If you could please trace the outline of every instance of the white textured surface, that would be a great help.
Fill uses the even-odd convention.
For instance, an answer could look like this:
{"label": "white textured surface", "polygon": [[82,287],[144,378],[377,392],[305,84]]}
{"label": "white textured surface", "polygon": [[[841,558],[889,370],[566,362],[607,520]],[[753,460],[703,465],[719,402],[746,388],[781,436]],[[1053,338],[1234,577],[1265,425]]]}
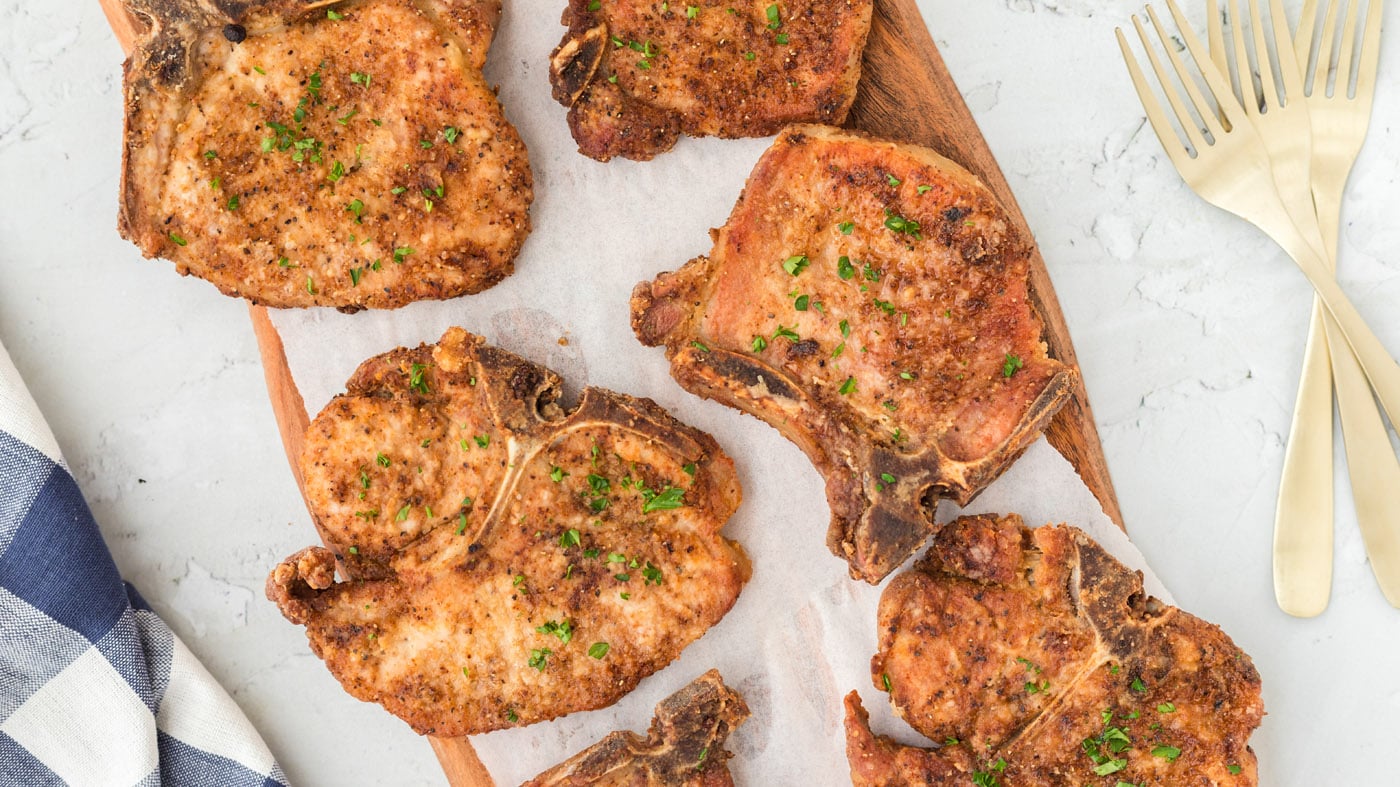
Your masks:
{"label": "white textured surface", "polygon": [[[1337,572],[1331,609],[1316,621],[1290,620],[1273,606],[1268,551],[1273,502],[1302,348],[1309,297],[1303,279],[1258,233],[1197,200],[1180,182],[1142,118],[1111,37],[1131,9],[1111,0],[1015,0],[975,3],[921,0],[935,37],[1036,230],[1073,333],[1133,538],[1185,608],[1223,626],[1254,658],[1264,678],[1269,717],[1254,739],[1267,785],[1370,784],[1400,734],[1400,691],[1391,677],[1400,642],[1400,613],[1385,604],[1368,572],[1344,485],[1338,488]],[[96,4],[0,0],[0,334],[47,416],[123,570],[241,704],[295,782],[302,784],[414,784],[443,782],[427,745],[378,708],[350,701],[261,594],[262,579],[275,560],[308,542],[310,531],[281,453],[244,307],[199,281],[175,277],[166,262],[144,261],[114,233],[120,122],[120,53]],[[1382,77],[1370,142],[1353,176],[1343,225],[1342,282],[1388,347],[1400,350],[1400,231],[1393,219],[1400,200],[1400,8],[1390,3]],[[653,396],[699,425],[738,417],[692,400],[648,368],[611,369],[609,346],[578,347],[592,383]],[[496,61],[491,66],[505,93],[546,89],[540,64]],[[554,25],[559,4],[551,0],[508,2],[509,25]],[[616,164],[618,189],[606,195],[612,221],[646,217],[646,206],[626,202],[626,164]],[[575,320],[614,324],[619,341],[629,341],[618,294]],[[589,255],[556,253],[536,263],[561,267],[590,264]],[[728,213],[730,193],[695,226]],[[471,325],[469,298],[460,321],[488,333],[510,328]],[[723,143],[681,142],[686,147],[723,152]],[[543,128],[549,115],[520,123]],[[704,168],[682,174],[703,182]]]}

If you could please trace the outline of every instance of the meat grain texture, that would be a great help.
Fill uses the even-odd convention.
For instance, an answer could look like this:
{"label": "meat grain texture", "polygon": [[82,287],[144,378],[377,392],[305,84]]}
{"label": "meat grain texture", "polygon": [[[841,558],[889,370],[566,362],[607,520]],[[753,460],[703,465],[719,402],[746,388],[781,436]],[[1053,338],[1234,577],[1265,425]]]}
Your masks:
{"label": "meat grain texture", "polygon": [[645,161],[674,147],[680,135],[738,138],[772,135],[791,122],[843,123],[854,101],[874,0],[798,0],[736,3],[729,0],[693,0],[664,4],[649,0],[570,0],[561,22],[569,29],[551,57],[551,79],[555,99],[568,108],[568,124],[582,154],[605,162],[615,156]]}
{"label": "meat grain texture", "polygon": [[[311,425],[301,463],[307,501],[326,547],[312,547],[287,558],[270,575],[266,591],[290,621],[304,625],[312,648],[352,696],[381,704],[423,734],[458,736],[523,725],[612,704],[675,657],[730,610],[750,572],[743,551],[718,533],[741,500],[734,465],[709,436],[683,425],[653,403],[589,387],[571,412],[559,406],[560,379],[552,373],[454,328],[436,345],[394,351],[368,360]],[[349,580],[335,582],[337,560]]]}
{"label": "meat grain texture", "polygon": [[730,787],[735,783],[726,764],[731,755],[723,747],[730,734],[748,719],[749,709],[740,695],[724,684],[717,670],[711,670],[658,704],[651,728],[645,738],[626,731],[612,732],[594,745],[525,783],[523,787]]}
{"label": "meat grain texture", "polygon": [[500,0],[357,0],[309,5],[291,0],[127,0],[127,9],[143,29],[125,69],[126,116],[119,230],[148,256],[170,259],[179,272],[204,278],[229,295],[274,307],[332,306],[345,310],[398,307],[419,299],[444,299],[488,289],[509,274],[529,228],[532,181],[526,149],[481,73],[501,10]]}
{"label": "meat grain texture", "polygon": [[768,422],[803,449],[824,476],[832,517],[827,544],[856,577],[877,583],[922,545],[935,527],[933,514],[940,497],[966,504],[1034,441],[1072,392],[1076,372],[1049,356],[1027,294],[1031,240],[1020,236],[994,196],[973,175],[929,150],[818,126],[793,126],[760,159],[725,226],[713,232],[713,251],[634,289],[631,322],[644,345],[664,344],[674,378],[687,390],[748,412]]}
{"label": "meat grain texture", "polygon": [[1139,574],[1129,571],[1079,530],[1065,526],[1027,529],[1015,515],[964,517],[940,530],[929,553],[885,588],[879,608],[879,650],[870,663],[875,688],[887,692],[896,713],[921,734],[942,745],[934,750],[905,746],[873,733],[857,694],[847,697],[847,742],[853,783],[859,787],[972,783],[1024,787],[1113,784],[1176,786],[1257,785],[1257,762],[1247,740],[1263,719],[1260,678],[1251,661],[1219,628],[1145,595]]}

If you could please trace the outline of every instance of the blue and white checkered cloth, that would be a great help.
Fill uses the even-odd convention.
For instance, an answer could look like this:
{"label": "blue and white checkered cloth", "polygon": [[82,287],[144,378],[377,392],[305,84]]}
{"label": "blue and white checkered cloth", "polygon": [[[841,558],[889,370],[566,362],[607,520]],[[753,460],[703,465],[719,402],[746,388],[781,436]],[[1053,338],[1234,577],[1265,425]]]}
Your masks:
{"label": "blue and white checkered cloth", "polygon": [[196,785],[200,787],[278,786],[288,783],[266,745],[230,697],[132,587],[124,583],[52,435],[4,349],[0,345],[0,785],[34,787],[53,785]]}

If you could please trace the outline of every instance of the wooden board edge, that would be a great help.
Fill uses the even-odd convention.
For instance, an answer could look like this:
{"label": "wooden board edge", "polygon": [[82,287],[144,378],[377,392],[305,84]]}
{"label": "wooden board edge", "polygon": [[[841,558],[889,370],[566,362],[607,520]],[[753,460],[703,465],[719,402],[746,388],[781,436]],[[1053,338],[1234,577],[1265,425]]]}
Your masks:
{"label": "wooden board edge", "polygon": [[[981,179],[996,195],[1026,238],[1034,237],[1010,187],[945,64],[914,0],[877,0],[857,97],[846,125],[881,137],[928,146],[957,162]],[[1120,529],[1125,527],[1084,382],[1080,374],[1071,400],[1057,415],[1045,434],[1051,445],[1069,461],[1107,515]],[[1031,259],[1030,284],[1032,306],[1043,321],[1044,337],[1052,356],[1078,370],[1078,363],[1064,315],[1055,294],[1046,263],[1037,248]]]}

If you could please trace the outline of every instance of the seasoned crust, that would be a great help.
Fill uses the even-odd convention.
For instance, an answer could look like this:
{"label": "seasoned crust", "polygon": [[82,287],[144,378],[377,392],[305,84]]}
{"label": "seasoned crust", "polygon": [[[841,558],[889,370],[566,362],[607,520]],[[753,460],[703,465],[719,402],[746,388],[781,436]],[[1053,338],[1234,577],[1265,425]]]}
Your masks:
{"label": "seasoned crust", "polygon": [[[554,373],[493,347],[460,329],[452,329],[435,345],[395,350],[367,361],[311,424],[301,461],[307,501],[325,546],[303,550],[275,567],[266,591],[290,621],[305,625],[310,645],[351,695],[381,704],[422,733],[458,737],[610,705],[672,659],[730,610],[750,572],[743,551],[718,533],[741,499],[733,463],[706,434],[685,426],[652,402],[589,387],[573,411],[559,406],[560,380]],[[351,579],[333,582],[337,560]]]}
{"label": "seasoned crust", "polygon": [[855,785],[939,784],[960,781],[1001,761],[994,774],[1003,784],[1032,786],[1095,783],[1104,775],[1137,785],[1257,785],[1256,761],[1247,741],[1263,716],[1260,679],[1250,659],[1219,628],[1144,595],[1139,573],[1129,571],[1079,530],[1065,526],[1027,529],[1015,515],[964,517],[940,530],[929,553],[912,569],[895,577],[882,595],[879,612],[880,649],[870,663],[875,688],[888,691],[897,714],[928,739],[947,744],[935,750],[904,747],[871,733],[857,697],[847,699],[848,753]]}
{"label": "seasoned crust", "polygon": [[1076,372],[1047,355],[1039,321],[1027,299],[1030,241],[1020,236],[994,196],[968,172],[928,150],[819,126],[794,126],[783,132],[758,163],[710,254],[636,287],[632,299],[632,325],[644,345],[665,345],[673,376],[685,389],[751,413],[774,426],[805,451],[825,478],[832,518],[827,545],[850,563],[852,575],[876,583],[917,549],[932,531],[934,507],[940,497],[966,504],[1032,443],[1071,394]]}
{"label": "seasoned crust", "polygon": [[738,4],[719,0],[700,0],[669,4],[640,0],[570,0],[561,22],[569,29],[550,57],[554,98],[569,109],[568,124],[582,154],[605,162],[615,156],[645,161],[672,148],[682,133],[692,136],[749,137],[772,135],[791,122],[843,123],[854,100],[863,51],[871,22],[873,0],[794,0],[790,2]]}
{"label": "seasoned crust", "polygon": [[350,0],[312,5],[286,0],[247,3],[224,0],[127,0],[127,8],[142,29],[125,70],[126,111],[119,230],[148,256],[171,259],[180,273],[203,277],[227,294],[275,307],[394,308],[420,299],[443,299],[483,290],[506,277],[530,227],[532,180],[525,147],[480,73],[500,12],[500,0]]}
{"label": "seasoned crust", "polygon": [[522,787],[582,787],[589,785],[692,787],[732,787],[733,781],[726,764],[732,755],[722,747],[730,734],[749,718],[749,709],[740,695],[724,684],[718,671],[712,669],[657,705],[654,719],[646,738],[624,731],[610,733],[599,742],[525,783]]}

